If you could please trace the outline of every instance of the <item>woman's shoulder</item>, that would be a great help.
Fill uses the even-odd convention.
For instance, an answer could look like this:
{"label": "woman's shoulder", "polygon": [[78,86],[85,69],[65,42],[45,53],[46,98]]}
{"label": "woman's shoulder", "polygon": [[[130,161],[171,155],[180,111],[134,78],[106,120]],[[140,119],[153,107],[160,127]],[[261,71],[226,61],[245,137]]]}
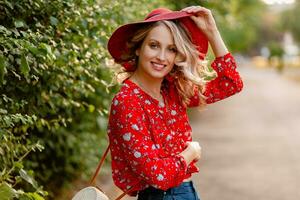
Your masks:
{"label": "woman's shoulder", "polygon": [[140,101],[136,90],[129,85],[125,83],[123,83],[120,89],[116,94],[112,100],[110,110],[112,119],[116,120],[117,119],[122,119],[137,118],[137,117],[142,119],[145,112],[144,111],[139,102]]}
{"label": "woman's shoulder", "polygon": [[139,99],[138,94],[139,96],[139,90],[132,85],[130,81],[126,80],[122,83],[120,90],[115,94],[115,95],[112,101],[112,104],[116,106],[119,105],[136,106],[136,103],[137,105]]}

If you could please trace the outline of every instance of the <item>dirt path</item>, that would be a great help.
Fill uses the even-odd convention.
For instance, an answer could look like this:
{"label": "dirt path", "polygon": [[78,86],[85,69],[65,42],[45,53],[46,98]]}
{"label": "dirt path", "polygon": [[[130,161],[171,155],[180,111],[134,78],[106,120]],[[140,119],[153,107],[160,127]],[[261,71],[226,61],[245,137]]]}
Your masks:
{"label": "dirt path", "polygon": [[194,139],[201,143],[203,150],[203,160],[199,165],[201,172],[193,177],[196,184],[202,200],[217,200],[217,199],[228,200],[300,200],[300,140],[300,84],[288,80],[271,70],[259,70],[251,68],[245,63],[239,70],[244,82],[245,87],[241,93],[215,104],[209,106],[206,111],[200,113],[194,110],[191,114],[191,121],[194,132]]}
{"label": "dirt path", "polygon": [[[193,175],[194,182],[202,200],[284,200],[300,200],[300,91],[300,84],[290,81],[272,70],[251,68],[245,63],[240,65],[240,73],[243,78],[245,87],[241,93],[220,102],[210,105],[203,111],[191,110],[190,118],[193,129],[194,140],[199,141],[203,149],[203,158],[198,165],[201,173]],[[112,197],[116,197],[120,191],[115,187],[108,184],[103,188]],[[129,200],[133,200],[137,198],[123,198]]]}

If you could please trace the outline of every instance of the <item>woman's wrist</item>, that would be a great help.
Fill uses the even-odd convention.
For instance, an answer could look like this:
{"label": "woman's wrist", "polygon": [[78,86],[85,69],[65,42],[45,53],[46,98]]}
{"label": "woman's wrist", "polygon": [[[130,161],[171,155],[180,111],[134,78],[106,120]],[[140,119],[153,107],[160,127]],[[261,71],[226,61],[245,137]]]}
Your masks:
{"label": "woman's wrist", "polygon": [[215,38],[219,33],[219,31],[217,27],[212,27],[214,28],[210,28],[210,29],[205,31],[205,34],[209,42]]}
{"label": "woman's wrist", "polygon": [[211,46],[214,53],[215,57],[220,57],[225,55],[229,52],[224,42],[218,29],[214,29],[216,30],[212,31],[208,34],[207,35],[208,40]]}
{"label": "woman's wrist", "polygon": [[215,41],[217,37],[219,37],[220,32],[219,31],[216,27],[215,29],[213,29],[207,32],[206,34],[207,38],[210,43],[214,41],[214,39]]}

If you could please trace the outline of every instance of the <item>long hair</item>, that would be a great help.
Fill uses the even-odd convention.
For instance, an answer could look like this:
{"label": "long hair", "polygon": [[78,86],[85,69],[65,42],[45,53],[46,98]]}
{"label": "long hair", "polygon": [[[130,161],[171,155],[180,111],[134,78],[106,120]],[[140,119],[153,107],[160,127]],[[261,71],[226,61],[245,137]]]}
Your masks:
{"label": "long hair", "polygon": [[[175,58],[174,67],[168,75],[173,81],[179,96],[182,104],[186,107],[190,102],[190,98],[195,95],[195,90],[200,100],[200,106],[202,107],[206,105],[205,100],[206,98],[203,94],[205,90],[205,85],[209,81],[205,78],[215,76],[217,75],[215,71],[210,71],[207,66],[207,62],[200,59],[199,57],[199,53],[196,48],[196,47],[191,41],[190,36],[180,23],[179,21],[175,20],[170,21],[166,20],[156,22],[144,25],[137,31],[127,43],[128,50],[126,54],[122,55],[122,59],[126,64],[131,65],[130,68],[137,69],[138,58],[135,53],[135,52],[142,44],[148,33],[155,27],[160,25],[164,25],[169,28],[173,36],[174,41],[177,49],[177,53]],[[114,78],[118,83],[122,82],[133,74],[133,72],[129,72],[122,66],[116,74]],[[168,81],[164,81],[164,83]]]}

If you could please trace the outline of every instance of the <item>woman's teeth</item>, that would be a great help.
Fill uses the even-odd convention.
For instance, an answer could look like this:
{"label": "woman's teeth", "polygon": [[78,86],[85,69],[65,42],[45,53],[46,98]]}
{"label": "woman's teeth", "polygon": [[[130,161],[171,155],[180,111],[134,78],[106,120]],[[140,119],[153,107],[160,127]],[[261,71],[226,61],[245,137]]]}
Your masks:
{"label": "woman's teeth", "polygon": [[166,65],[162,64],[160,64],[152,62],[153,65],[155,69],[159,70],[163,69]]}

